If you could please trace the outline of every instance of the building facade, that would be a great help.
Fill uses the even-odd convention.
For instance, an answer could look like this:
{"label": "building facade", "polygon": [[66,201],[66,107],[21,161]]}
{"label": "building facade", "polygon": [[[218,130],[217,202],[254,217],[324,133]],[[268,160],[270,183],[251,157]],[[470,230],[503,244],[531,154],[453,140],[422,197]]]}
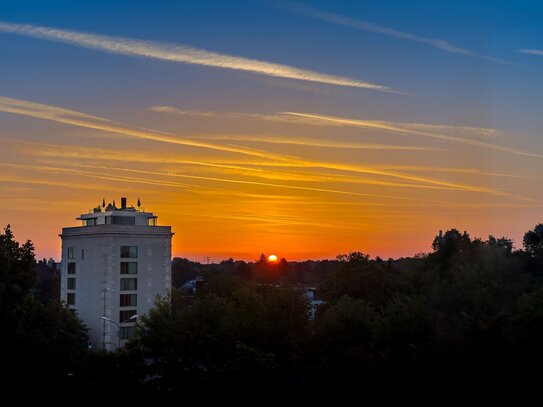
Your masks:
{"label": "building facade", "polygon": [[61,297],[86,325],[89,330],[90,346],[96,350],[104,349],[112,351],[122,346],[134,333],[136,317],[147,313],[152,306],[157,295],[169,295],[171,288],[171,241],[173,234],[170,226],[157,226],[157,217],[150,213],[126,205],[126,198],[122,198],[120,208],[115,207],[115,203],[96,207],[89,214],[83,214],[78,218],[82,223],[82,226],[62,228]]}

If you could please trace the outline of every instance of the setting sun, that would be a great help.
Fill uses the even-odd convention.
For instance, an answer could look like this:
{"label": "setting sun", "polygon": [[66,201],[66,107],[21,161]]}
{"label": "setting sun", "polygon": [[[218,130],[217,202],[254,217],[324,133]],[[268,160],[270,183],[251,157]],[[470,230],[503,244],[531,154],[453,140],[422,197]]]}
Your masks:
{"label": "setting sun", "polygon": [[268,260],[268,261],[272,263],[277,262],[278,258],[276,255],[272,254],[273,255],[269,255]]}

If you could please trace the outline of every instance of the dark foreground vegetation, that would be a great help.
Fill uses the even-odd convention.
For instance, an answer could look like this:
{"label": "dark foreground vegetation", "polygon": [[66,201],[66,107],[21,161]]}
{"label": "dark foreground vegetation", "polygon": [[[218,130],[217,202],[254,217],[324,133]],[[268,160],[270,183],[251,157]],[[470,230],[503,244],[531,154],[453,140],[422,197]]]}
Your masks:
{"label": "dark foreground vegetation", "polygon": [[[367,393],[400,389],[441,388],[456,391],[471,388],[505,389],[514,386],[530,387],[538,384],[543,363],[543,224],[524,235],[524,250],[513,251],[511,240],[491,237],[483,241],[452,229],[433,241],[433,252],[406,259],[383,261],[358,253],[340,256],[335,261],[269,264],[263,259],[251,264],[229,260],[217,265],[204,266],[178,258],[173,263],[174,285],[181,286],[190,278],[199,282],[194,296],[174,288],[171,299],[157,299],[155,308],[139,321],[137,335],[126,348],[114,353],[91,352],[86,347],[85,327],[58,301],[54,283],[36,283],[36,264],[31,243],[17,244],[8,226],[0,237],[0,319],[3,360],[0,368],[7,383],[22,383],[96,394],[122,391],[131,395],[159,393],[190,394],[211,392],[221,389],[244,389],[272,391],[320,391],[341,389]],[[321,305],[314,320],[307,319],[307,300],[297,287],[316,283],[319,295],[326,303]]]}

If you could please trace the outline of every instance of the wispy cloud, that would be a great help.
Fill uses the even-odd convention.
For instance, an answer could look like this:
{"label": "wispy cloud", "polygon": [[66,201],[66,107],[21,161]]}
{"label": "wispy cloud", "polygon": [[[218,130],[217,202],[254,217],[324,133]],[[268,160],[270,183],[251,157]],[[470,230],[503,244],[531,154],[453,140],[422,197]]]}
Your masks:
{"label": "wispy cloud", "polygon": [[234,56],[195,48],[189,46],[168,44],[157,42],[102,35],[31,25],[0,22],[0,32],[9,33],[70,44],[116,54],[149,58],[167,61],[199,65],[254,73],[269,76],[356,88],[364,88],[378,91],[391,92],[394,90],[389,87],[346,77],[333,75],[260,60]]}
{"label": "wispy cloud", "polygon": [[[162,180],[158,179],[148,179],[140,177],[131,177],[119,175],[114,175],[107,173],[102,173],[95,171],[88,171],[76,170],[64,167],[56,166],[33,165],[27,164],[23,165],[10,163],[4,163],[0,162],[0,167],[22,170],[26,172],[37,172],[56,175],[61,174],[83,176],[89,177],[95,179],[125,183],[148,184],[146,185],[171,187],[187,189],[205,188],[197,185]],[[71,187],[69,183],[60,183],[56,181],[29,179],[9,177],[5,179],[0,178],[0,182],[4,181],[39,184],[53,186]],[[83,183],[81,185],[73,186],[77,189],[82,189],[99,190],[104,188],[101,186]],[[116,190],[112,187],[109,187],[109,190]]]}
{"label": "wispy cloud", "polygon": [[207,171],[213,171],[223,175],[240,175],[248,177],[287,182],[288,181],[297,181],[321,183],[330,182],[339,183],[363,184],[389,187],[435,189],[459,189],[447,186],[429,185],[425,183],[401,182],[388,181],[384,180],[318,172],[312,172],[272,171],[252,166],[243,166],[242,162],[235,165],[191,160],[146,153],[140,153],[127,150],[109,150],[98,148],[28,142],[22,142],[22,151],[36,157],[71,159],[108,162],[115,161],[134,163],[165,164],[174,164],[178,167],[169,166],[164,172],[173,174],[185,169],[189,166],[197,168],[203,168]]}
{"label": "wispy cloud", "polygon": [[309,123],[314,123],[318,121],[339,126],[343,126],[365,128],[370,128],[402,134],[413,135],[459,143],[491,149],[516,155],[538,158],[543,158],[543,154],[534,153],[500,145],[453,135],[441,134],[434,132],[411,129],[394,122],[377,121],[356,119],[334,116],[311,113],[291,112],[284,112],[284,114],[294,116],[303,119],[308,119]]}
{"label": "wispy cloud", "polygon": [[184,137],[178,137],[170,134],[154,131],[134,128],[106,119],[71,110],[49,105],[36,103],[24,100],[0,96],[0,111],[32,117],[48,120],[60,123],[109,132],[137,138],[151,140],[166,143],[189,146],[253,156],[270,159],[288,159],[288,156],[263,152],[255,149],[233,146],[227,146],[205,142]]}
{"label": "wispy cloud", "polygon": [[182,116],[190,116],[208,118],[231,119],[253,119],[286,122],[297,122],[293,118],[270,114],[239,112],[224,112],[200,110],[188,110],[182,109],[172,106],[150,106],[148,109],[153,112],[166,113]]}
{"label": "wispy cloud", "polygon": [[207,135],[200,138],[210,140],[222,140],[243,141],[276,144],[296,145],[310,147],[347,149],[380,150],[415,151],[443,151],[443,149],[429,147],[411,146],[398,145],[378,144],[351,142],[347,141],[329,140],[317,138],[301,137],[269,136],[225,135]]}
{"label": "wispy cloud", "polygon": [[[312,120],[309,116],[302,117],[288,113],[270,114],[238,112],[226,112],[199,110],[188,110],[182,109],[172,106],[152,106],[148,109],[154,112],[163,113],[167,113],[180,116],[186,116],[199,117],[209,119],[244,120],[262,120],[285,123],[313,125],[324,126],[322,125],[337,126],[338,124],[331,121],[324,121],[318,118]],[[394,125],[404,128],[414,130],[428,131],[463,136],[489,138],[496,137],[498,133],[497,129],[468,126],[461,126],[441,124],[420,123],[406,122],[394,122]],[[385,124],[390,122],[368,121],[374,123],[381,123]]]}
{"label": "wispy cloud", "polygon": [[[75,167],[82,167],[112,171],[125,171],[140,174],[144,174],[160,176],[175,177],[197,180],[220,182],[234,184],[253,185],[267,187],[273,187],[282,189],[301,190],[305,191],[322,192],[344,195],[393,199],[412,201],[423,201],[420,199],[407,197],[388,195],[364,193],[326,188],[308,187],[296,185],[292,185],[244,180],[192,175],[171,172],[155,171],[105,166],[95,165],[89,165],[72,163],[71,165]],[[94,172],[88,172],[89,176]]]}
{"label": "wispy cloud", "polygon": [[316,9],[307,5],[299,3],[283,3],[281,7],[289,11],[302,15],[335,24],[348,27],[362,31],[371,32],[391,37],[427,45],[441,50],[446,52],[468,56],[477,58],[497,63],[508,64],[511,62],[505,60],[477,53],[468,49],[462,48],[444,40],[421,36],[414,34],[389,28],[366,21],[351,18]]}
{"label": "wispy cloud", "polygon": [[522,53],[534,55],[541,56],[543,56],[543,50],[533,49],[519,49],[518,51]]}
{"label": "wispy cloud", "polygon": [[[23,115],[81,127],[101,130],[109,132],[131,136],[138,138],[179,145],[185,145],[241,154],[256,157],[267,160],[273,165],[299,167],[308,168],[320,168],[378,176],[431,185],[472,192],[488,193],[495,195],[504,195],[504,193],[490,188],[445,181],[423,176],[418,176],[401,172],[378,169],[367,166],[312,160],[281,154],[272,153],[247,147],[231,146],[225,146],[171,135],[146,129],[135,129],[109,120],[79,112],[0,96],[0,111]],[[288,113],[303,118],[304,116],[315,117],[325,121],[330,120],[325,117],[298,113]],[[403,130],[404,133],[422,134],[423,133]],[[452,137],[430,135],[433,137],[449,139]],[[348,124],[353,120],[347,120]],[[320,191],[325,192],[326,188]]]}

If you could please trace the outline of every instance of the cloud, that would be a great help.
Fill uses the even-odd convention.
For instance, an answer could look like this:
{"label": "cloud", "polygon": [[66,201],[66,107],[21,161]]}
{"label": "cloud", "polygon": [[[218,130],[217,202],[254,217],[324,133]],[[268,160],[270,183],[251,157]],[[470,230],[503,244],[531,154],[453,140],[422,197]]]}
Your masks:
{"label": "cloud", "polygon": [[[459,189],[448,186],[430,185],[423,183],[403,183],[383,180],[317,172],[298,172],[272,171],[251,166],[244,166],[240,163],[236,165],[182,159],[175,157],[153,155],[148,152],[142,153],[126,150],[108,150],[99,148],[27,142],[19,142],[24,146],[22,150],[26,153],[38,157],[70,159],[100,161],[117,161],[135,163],[164,164],[171,164],[204,168],[206,172],[212,171],[222,174],[230,175],[234,174],[256,178],[279,181],[326,182],[360,184],[406,188],[439,189]],[[171,166],[166,173],[176,173],[179,169]]]}
{"label": "cloud", "polygon": [[[26,146],[34,146],[34,149],[25,147],[24,151],[34,156],[86,160],[97,160],[135,162],[155,164],[166,164],[189,165],[199,167],[208,167],[220,173],[235,174],[259,178],[284,181],[327,182],[362,184],[393,187],[410,188],[462,190],[473,192],[482,192],[497,195],[504,193],[490,189],[457,183],[453,183],[400,172],[396,170],[408,171],[435,170],[439,172],[460,172],[477,174],[476,170],[462,170],[412,166],[360,166],[345,164],[305,161],[300,159],[290,162],[279,162],[275,161],[255,163],[236,162],[232,163],[197,161],[162,155],[158,156],[127,150],[121,152],[117,150],[108,150],[97,148],[26,142],[22,142]],[[327,169],[400,179],[409,183],[325,173],[278,172],[254,167],[287,167],[309,169]]]}
{"label": "cloud", "polygon": [[[152,106],[148,109],[153,112],[166,113],[181,116],[186,116],[199,117],[209,119],[218,119],[235,120],[239,119],[252,120],[262,120],[286,123],[324,126],[322,125],[337,126],[337,124],[329,121],[324,121],[318,118],[314,120],[307,116],[300,119],[300,117],[289,113],[273,114],[252,113],[238,112],[225,112],[198,110],[187,110],[181,109],[171,106]],[[458,126],[439,124],[418,123],[406,122],[408,123],[394,122],[394,125],[413,130],[429,131],[448,134],[475,137],[489,138],[496,137],[498,133],[496,129],[468,126]],[[387,123],[385,122],[374,122],[377,123]]]}
{"label": "cloud", "polygon": [[[307,187],[296,185],[292,185],[244,180],[192,175],[170,172],[143,170],[95,165],[89,165],[72,163],[71,165],[75,167],[82,167],[112,171],[125,171],[140,174],[144,174],[160,176],[175,177],[198,180],[219,182],[235,184],[253,185],[267,187],[273,187],[287,189],[331,193],[335,194],[357,196],[404,200],[409,201],[429,201],[415,198],[389,195],[364,193],[326,188]],[[91,177],[95,170],[91,172],[80,172],[83,174],[87,174]]]}
{"label": "cloud", "polygon": [[247,155],[270,159],[288,159],[288,156],[263,152],[255,149],[233,146],[227,146],[205,142],[188,138],[174,136],[169,134],[155,131],[134,128],[106,119],[71,110],[61,108],[54,106],[36,103],[23,100],[0,96],[0,111],[32,117],[48,120],[60,123],[109,132],[137,138],[151,140],[166,143],[182,145]]}
{"label": "cloud", "polygon": [[242,57],[238,57],[204,50],[182,45],[177,45],[118,37],[92,34],[53,28],[31,25],[0,22],[0,32],[16,34],[34,38],[50,40],[121,55],[143,57],[167,61],[199,65],[254,73],[269,76],[340,86],[371,89],[376,91],[393,92],[391,88],[381,85],[350,78],[322,73],[290,66]]}
{"label": "cloud", "polygon": [[[136,177],[132,177],[108,173],[107,172],[101,173],[95,170],[89,171],[67,168],[67,167],[21,164],[4,163],[0,162],[0,167],[17,169],[26,173],[33,172],[58,175],[59,174],[83,176],[100,180],[118,182],[123,184],[130,183],[178,188],[188,190],[205,189],[205,187],[199,185],[154,179],[143,178],[140,176]],[[104,186],[96,184],[81,183],[76,185],[56,181],[46,180],[28,179],[10,176],[6,178],[0,177],[0,182],[16,182],[42,185],[91,190],[104,190]],[[117,191],[119,189],[110,186],[106,190]],[[96,166],[91,168],[101,168]]]}
{"label": "cloud", "polygon": [[374,150],[387,150],[410,151],[443,151],[443,149],[428,147],[411,146],[364,143],[344,141],[329,140],[317,138],[288,137],[282,136],[257,136],[235,135],[205,135],[200,138],[210,140],[222,140],[243,141],[276,144],[297,145],[309,147],[328,148],[351,149]]}
{"label": "cloud", "polygon": [[391,37],[427,45],[441,50],[446,52],[473,57],[497,63],[508,64],[511,62],[505,60],[493,57],[482,55],[470,50],[456,46],[447,41],[417,35],[378,25],[367,21],[359,20],[319,10],[304,4],[298,3],[286,3],[280,7],[284,9],[302,15],[335,24],[352,28],[357,30],[375,33]]}
{"label": "cloud", "polygon": [[541,56],[543,56],[543,50],[533,49],[519,49],[518,51],[522,53],[534,55]]}
{"label": "cloud", "polygon": [[543,154],[533,153],[513,148],[498,145],[487,142],[467,138],[427,131],[418,130],[404,127],[401,123],[354,119],[335,116],[317,114],[313,113],[289,112],[284,112],[283,114],[297,117],[303,120],[307,119],[309,123],[315,123],[319,121],[323,123],[334,124],[338,126],[343,126],[365,128],[370,128],[402,134],[413,135],[476,146],[491,149],[516,155],[538,158],[543,158]]}
{"label": "cloud", "polygon": [[[255,149],[230,145],[225,146],[171,135],[146,129],[135,129],[109,120],[79,112],[17,99],[8,98],[0,96],[0,111],[23,115],[81,127],[95,129],[166,143],[204,148],[226,152],[231,152],[256,157],[267,160],[275,165],[309,168],[320,168],[366,174],[422,183],[454,189],[472,192],[488,193],[495,195],[504,195],[504,193],[490,188],[481,187],[446,181],[394,171],[383,170],[366,166],[310,160],[283,154],[277,154]],[[302,118],[306,117],[317,118],[322,121],[330,121],[330,117],[298,113],[287,113]],[[358,121],[334,118],[332,122],[345,122],[349,123]],[[433,137],[450,139],[453,137],[430,135]],[[422,134],[424,133],[402,130],[406,133]],[[391,130],[394,126],[383,126]]]}
{"label": "cloud", "polygon": [[155,112],[164,113],[168,113],[181,116],[190,116],[208,118],[231,119],[253,119],[273,121],[284,122],[297,122],[295,119],[288,117],[270,114],[251,113],[241,112],[223,112],[199,110],[186,110],[177,108],[173,106],[150,106],[148,110]]}

